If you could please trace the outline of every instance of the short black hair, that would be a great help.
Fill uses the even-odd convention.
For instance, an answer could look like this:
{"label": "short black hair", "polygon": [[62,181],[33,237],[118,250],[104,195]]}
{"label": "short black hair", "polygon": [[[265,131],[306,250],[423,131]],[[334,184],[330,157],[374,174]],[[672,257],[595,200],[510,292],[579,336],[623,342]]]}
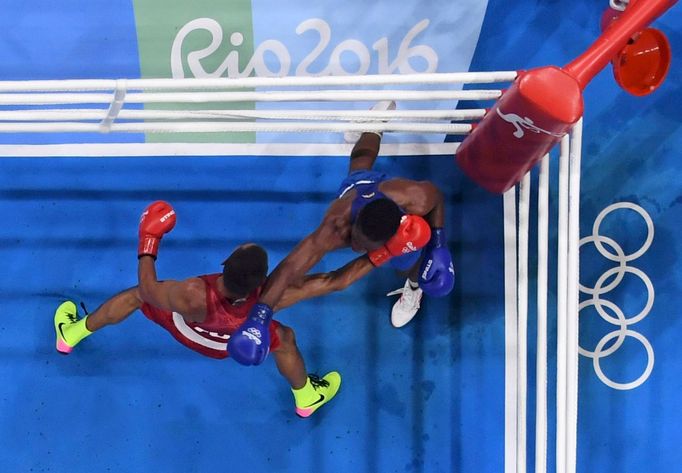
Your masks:
{"label": "short black hair", "polygon": [[223,283],[226,289],[236,296],[244,297],[248,295],[264,282],[268,271],[268,257],[266,251],[258,245],[254,244],[247,244],[239,247],[223,262]]}
{"label": "short black hair", "polygon": [[394,235],[398,229],[403,214],[395,202],[387,198],[379,198],[365,205],[360,211],[357,217],[356,221],[362,234],[373,241],[384,243]]}

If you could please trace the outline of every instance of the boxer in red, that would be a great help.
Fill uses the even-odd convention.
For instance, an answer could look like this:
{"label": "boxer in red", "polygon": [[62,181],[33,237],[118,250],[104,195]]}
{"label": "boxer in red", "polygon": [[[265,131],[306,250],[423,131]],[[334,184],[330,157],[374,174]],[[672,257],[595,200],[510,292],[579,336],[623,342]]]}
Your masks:
{"label": "boxer in red", "polygon": [[[240,246],[224,261],[222,273],[201,276],[179,281],[158,281],[156,273],[155,262],[161,237],[175,226],[176,213],[167,202],[157,201],[148,206],[140,219],[138,257],[138,285],[113,296],[92,313],[82,318],[78,317],[76,305],[71,301],[63,302],[55,312],[56,349],[63,354],[68,354],[84,338],[105,326],[121,322],[139,308],[148,318],[165,328],[183,345],[206,356],[221,359],[230,356],[227,343],[232,334],[243,324],[249,311],[256,302],[267,276],[268,264],[266,252],[256,244],[248,243]],[[307,417],[334,397],[341,383],[340,374],[332,371],[321,378],[307,373],[303,359],[297,347],[294,332],[291,328],[271,320],[263,330],[268,332],[269,342],[264,351],[272,353],[279,371],[290,385],[294,395],[297,415]],[[298,285],[285,291],[275,310],[289,306],[301,300],[343,289],[349,281],[366,273],[371,266],[366,265],[361,257],[336,272],[328,274],[313,274],[301,280]],[[254,329],[245,333],[255,338],[259,334]]]}

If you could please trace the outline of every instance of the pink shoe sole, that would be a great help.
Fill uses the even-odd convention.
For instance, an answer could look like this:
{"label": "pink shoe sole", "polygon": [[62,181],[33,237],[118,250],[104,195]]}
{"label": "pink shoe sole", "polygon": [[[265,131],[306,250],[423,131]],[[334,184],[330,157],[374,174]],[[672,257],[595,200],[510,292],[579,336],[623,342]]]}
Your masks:
{"label": "pink shoe sole", "polygon": [[312,408],[296,408],[295,410],[296,414],[300,417],[305,418],[309,417],[315,410]]}
{"label": "pink shoe sole", "polygon": [[56,350],[60,353],[66,355],[70,353],[73,349],[74,348],[66,344],[63,340],[59,339],[58,338],[56,345]]}

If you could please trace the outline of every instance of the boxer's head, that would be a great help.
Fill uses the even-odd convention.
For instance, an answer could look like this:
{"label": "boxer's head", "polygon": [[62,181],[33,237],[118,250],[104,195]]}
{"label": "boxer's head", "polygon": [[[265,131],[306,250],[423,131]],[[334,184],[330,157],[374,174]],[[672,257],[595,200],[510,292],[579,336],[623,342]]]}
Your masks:
{"label": "boxer's head", "polygon": [[261,247],[253,243],[248,243],[238,247],[223,263],[223,285],[229,294],[229,298],[236,302],[236,300],[245,298],[250,294],[258,287],[263,284],[267,276],[268,268],[268,257],[266,251]]}
{"label": "boxer's head", "polygon": [[354,251],[364,251],[368,252],[379,248],[383,245],[395,234],[398,229],[402,215],[400,208],[391,200],[386,198],[380,198],[369,203],[360,210],[352,226],[351,233],[351,246]]}

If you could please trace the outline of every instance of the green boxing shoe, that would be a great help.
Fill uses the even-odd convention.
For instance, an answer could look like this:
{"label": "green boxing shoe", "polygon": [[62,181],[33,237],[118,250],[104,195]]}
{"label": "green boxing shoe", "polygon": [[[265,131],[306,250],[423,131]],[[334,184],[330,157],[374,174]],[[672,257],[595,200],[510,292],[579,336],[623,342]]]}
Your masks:
{"label": "green boxing shoe", "polygon": [[308,379],[305,386],[297,390],[291,390],[294,394],[296,405],[296,413],[299,417],[306,418],[313,414],[319,408],[334,398],[340,387],[341,383],[341,375],[337,372],[333,371],[328,373],[321,379],[316,375],[312,374],[308,375]]}
{"label": "green boxing shoe", "polygon": [[54,323],[56,335],[56,348],[59,353],[64,354],[69,354],[78,343],[84,338],[93,333],[87,328],[86,321],[88,317],[86,307],[81,304],[87,315],[79,320],[76,304],[71,301],[65,301],[55,310]]}

